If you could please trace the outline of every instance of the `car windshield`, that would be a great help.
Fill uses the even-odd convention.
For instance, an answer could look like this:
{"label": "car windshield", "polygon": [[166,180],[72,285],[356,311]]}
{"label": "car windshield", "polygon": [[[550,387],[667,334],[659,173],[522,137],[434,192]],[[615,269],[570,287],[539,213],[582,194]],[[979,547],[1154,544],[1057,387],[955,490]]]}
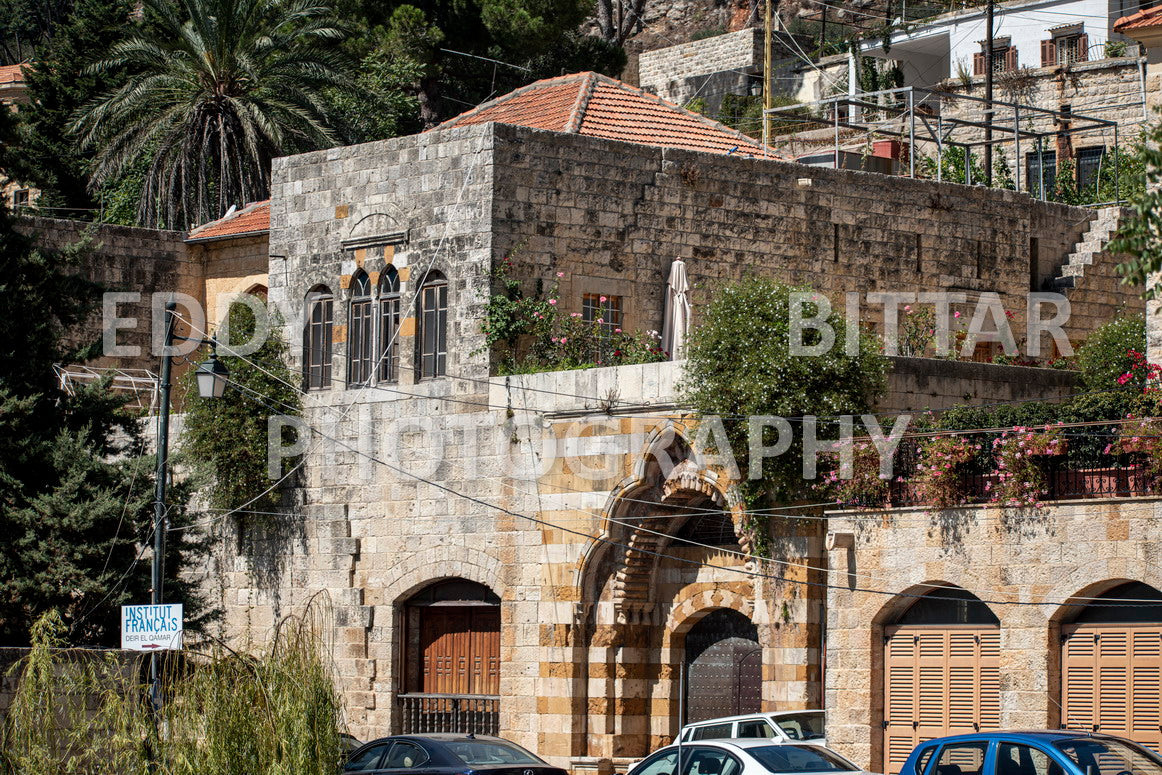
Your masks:
{"label": "car windshield", "polygon": [[859,770],[854,765],[826,749],[815,747],[803,747],[787,744],[747,748],[746,752],[759,762],[770,772],[779,773],[853,772]]}
{"label": "car windshield", "polygon": [[1138,746],[1114,740],[1090,738],[1056,741],[1054,745],[1073,760],[1086,775],[1162,775],[1162,762],[1157,758]]}
{"label": "car windshield", "polygon": [[824,713],[803,713],[779,717],[775,719],[776,723],[789,738],[795,740],[804,740],[821,739],[825,737],[824,728]]}
{"label": "car windshield", "polygon": [[467,765],[473,767],[496,765],[530,765],[545,766],[544,762],[525,750],[513,744],[499,741],[469,740],[458,740],[444,745]]}

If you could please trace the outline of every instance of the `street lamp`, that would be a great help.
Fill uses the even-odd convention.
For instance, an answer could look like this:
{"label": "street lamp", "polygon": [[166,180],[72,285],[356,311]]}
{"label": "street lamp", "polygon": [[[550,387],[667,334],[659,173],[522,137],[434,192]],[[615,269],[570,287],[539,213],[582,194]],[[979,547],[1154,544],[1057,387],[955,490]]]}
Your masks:
{"label": "street lamp", "polygon": [[[215,340],[177,336],[176,331],[176,302],[167,302],[164,309],[166,328],[159,383],[159,408],[157,460],[154,507],[154,551],[152,561],[152,582],[151,605],[162,605],[165,541],[168,524],[166,498],[172,356],[171,352],[175,341],[195,341],[213,347],[209,359],[198,366],[195,374],[200,396],[204,398],[220,398],[224,392],[229,372],[225,365],[217,360]],[[157,652],[151,652],[150,672],[154,707],[160,710],[161,700]]]}
{"label": "street lamp", "polygon": [[228,379],[229,372],[224,363],[218,361],[216,351],[212,351],[209,358],[198,366],[195,373],[198,391],[201,398],[207,399],[212,398],[219,398],[223,396]]}

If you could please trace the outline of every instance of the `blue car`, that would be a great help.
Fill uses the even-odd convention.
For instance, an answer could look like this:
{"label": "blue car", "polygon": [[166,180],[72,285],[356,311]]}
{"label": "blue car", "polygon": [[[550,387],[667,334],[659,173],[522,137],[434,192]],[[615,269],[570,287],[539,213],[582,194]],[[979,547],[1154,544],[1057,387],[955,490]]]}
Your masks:
{"label": "blue car", "polygon": [[945,737],[924,742],[914,749],[902,767],[900,775],[1162,775],[1162,756],[1132,741],[1108,735],[1066,730],[1050,731],[1020,731],[979,733]]}

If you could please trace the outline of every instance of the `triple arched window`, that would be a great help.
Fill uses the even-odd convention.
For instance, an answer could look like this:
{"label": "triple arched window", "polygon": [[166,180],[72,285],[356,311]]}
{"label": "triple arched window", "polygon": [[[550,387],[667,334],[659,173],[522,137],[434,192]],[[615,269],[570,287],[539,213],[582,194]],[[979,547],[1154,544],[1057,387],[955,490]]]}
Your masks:
{"label": "triple arched window", "polygon": [[377,287],[373,290],[369,276],[361,270],[352,278],[348,336],[348,385],[353,387],[370,385],[373,381],[394,382],[398,381],[399,361],[400,289],[399,274],[393,266],[388,266],[381,275]]}
{"label": "triple arched window", "polygon": [[[400,367],[400,331],[403,315],[400,275],[394,266],[389,265],[381,274],[375,286],[365,271],[359,270],[351,279],[347,321],[347,343],[346,382],[351,388],[374,384],[398,382]],[[434,271],[426,275],[415,297],[417,322],[415,360],[416,380],[441,376],[446,373],[447,347],[448,282],[442,273]],[[332,341],[334,308],[334,298],[328,286],[318,285],[307,294],[303,346],[304,382],[307,389],[323,389],[331,386]]]}

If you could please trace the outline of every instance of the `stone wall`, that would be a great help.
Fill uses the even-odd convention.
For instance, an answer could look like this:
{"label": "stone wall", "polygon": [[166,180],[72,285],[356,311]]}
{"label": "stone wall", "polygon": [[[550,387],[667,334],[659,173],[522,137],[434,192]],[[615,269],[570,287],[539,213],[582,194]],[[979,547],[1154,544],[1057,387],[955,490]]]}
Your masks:
{"label": "stone wall", "polygon": [[1136,580],[1162,588],[1159,562],[1162,546],[1156,528],[1162,506],[1156,498],[1116,501],[1060,502],[1030,513],[971,507],[937,514],[918,509],[830,514],[829,531],[853,535],[853,547],[840,546],[828,553],[829,576],[826,695],[829,743],[861,765],[879,772],[883,766],[883,629],[909,602],[901,595],[926,591],[922,584],[941,583],[959,585],[984,601],[1000,601],[988,606],[1000,620],[1001,697],[1000,729],[1054,728],[1062,724],[1058,704],[1060,623],[1070,615],[1069,599],[1099,594],[1122,580]]}
{"label": "stone wall", "polygon": [[[98,367],[138,368],[157,371],[157,356],[151,352],[150,333],[152,324],[151,293],[175,291],[188,294],[201,301],[201,262],[188,257],[181,233],[138,228],[104,225],[96,226],[86,222],[23,216],[17,220],[17,228],[33,237],[38,246],[51,251],[58,251],[87,240],[91,246],[82,264],[67,269],[79,272],[111,291],[140,293],[140,302],[119,304],[118,317],[135,317],[138,323],[118,334],[117,344],[138,348],[137,356],[101,357],[89,363]],[[101,312],[99,308],[83,329],[75,334],[76,343],[100,341],[102,334]]]}
{"label": "stone wall", "polygon": [[[518,278],[549,280],[560,270],[563,308],[578,311],[585,292],[622,296],[625,328],[660,329],[663,315],[663,289],[674,257],[686,260],[695,310],[705,304],[714,288],[753,273],[820,290],[840,308],[846,293],[944,291],[963,293],[971,302],[984,292],[996,292],[1011,312],[1018,340],[1024,328],[1026,292],[1055,276],[1094,216],[1093,211],[1038,201],[1014,192],[745,158],[623,145],[613,155],[605,141],[497,125],[496,132],[495,256],[511,253]],[[1134,289],[1113,289],[1093,311],[1111,316],[1120,304],[1137,305]],[[876,323],[882,307],[863,304],[862,320]],[[1071,324],[1065,331],[1078,342],[1090,329]],[[1082,304],[1087,291],[1082,287],[1070,300]]]}
{"label": "stone wall", "polygon": [[[723,97],[729,94],[740,95],[761,94],[761,77],[764,67],[764,38],[762,29],[749,28],[641,53],[638,58],[638,83],[642,88],[679,105],[684,105],[696,98],[704,102],[704,113],[715,117],[719,114]],[[773,43],[774,70],[772,87],[779,95],[794,95],[799,88],[801,77],[796,77],[795,59],[792,52],[793,43],[785,33],[778,33]],[[799,47],[807,47],[810,43],[798,42]]]}

